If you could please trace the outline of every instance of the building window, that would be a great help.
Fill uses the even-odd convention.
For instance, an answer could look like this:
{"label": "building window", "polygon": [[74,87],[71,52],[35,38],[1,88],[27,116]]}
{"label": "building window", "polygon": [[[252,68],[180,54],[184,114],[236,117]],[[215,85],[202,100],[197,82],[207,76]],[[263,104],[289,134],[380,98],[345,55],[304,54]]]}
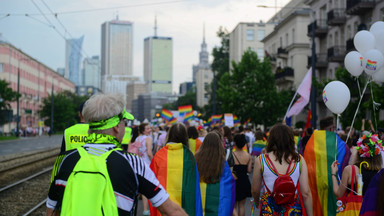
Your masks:
{"label": "building window", "polygon": [[265,36],[265,30],[258,30],[258,40],[261,41]]}
{"label": "building window", "polygon": [[292,32],[292,44],[296,43],[295,42],[295,30],[293,27]]}
{"label": "building window", "polygon": [[247,41],[253,41],[254,39],[254,30],[250,29],[248,29],[246,33],[246,37]]}
{"label": "building window", "polygon": [[258,48],[257,51],[257,55],[259,59],[264,59],[264,55],[265,57],[264,53],[264,49],[262,48]]}
{"label": "building window", "polygon": [[3,69],[4,64],[2,63],[0,63],[0,73],[4,72],[4,67]]}

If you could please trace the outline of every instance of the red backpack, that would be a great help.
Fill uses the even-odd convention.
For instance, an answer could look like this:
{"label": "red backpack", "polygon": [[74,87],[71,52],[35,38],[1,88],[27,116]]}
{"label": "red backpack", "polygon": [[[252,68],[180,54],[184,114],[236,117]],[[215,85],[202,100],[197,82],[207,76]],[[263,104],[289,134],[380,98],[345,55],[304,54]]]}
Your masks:
{"label": "red backpack", "polygon": [[278,174],[278,176],[274,183],[274,185],[272,193],[271,192],[263,180],[264,185],[268,191],[274,199],[276,204],[281,205],[289,204],[294,202],[295,200],[296,187],[293,181],[289,175],[288,175],[291,166],[292,160],[290,161],[286,174],[283,175],[279,174],[273,163],[267,154],[265,154],[267,160],[268,160],[272,167],[274,172]]}

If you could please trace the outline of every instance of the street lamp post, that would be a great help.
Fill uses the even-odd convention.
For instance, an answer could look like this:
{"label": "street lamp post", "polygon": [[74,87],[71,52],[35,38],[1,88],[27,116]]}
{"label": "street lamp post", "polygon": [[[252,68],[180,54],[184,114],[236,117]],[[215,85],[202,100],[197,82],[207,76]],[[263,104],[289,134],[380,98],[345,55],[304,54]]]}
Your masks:
{"label": "street lamp post", "polygon": [[16,129],[16,137],[19,137],[19,131],[20,127],[19,129],[20,119],[19,111],[20,95],[20,60],[19,60],[18,64],[18,68],[17,85],[17,113],[16,120],[17,124]]}

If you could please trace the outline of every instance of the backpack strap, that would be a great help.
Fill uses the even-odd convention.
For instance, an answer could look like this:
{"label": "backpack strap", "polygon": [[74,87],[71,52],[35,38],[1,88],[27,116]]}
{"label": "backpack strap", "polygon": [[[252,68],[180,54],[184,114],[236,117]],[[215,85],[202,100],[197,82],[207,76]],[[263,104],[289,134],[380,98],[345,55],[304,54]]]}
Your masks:
{"label": "backpack strap", "polygon": [[[267,159],[271,165],[273,169],[273,171],[277,173],[278,176],[281,175],[277,170],[273,163],[271,159],[270,159],[268,154],[265,154],[265,155]],[[292,162],[292,159],[291,159],[289,164],[288,167],[288,168],[285,175],[289,175],[287,174],[289,173]]]}
{"label": "backpack strap", "polygon": [[[106,152],[101,155],[100,156],[101,159],[106,160],[110,154],[111,153],[114,151],[119,150],[121,150],[121,148],[115,148],[113,149],[112,149]],[[81,157],[88,157],[88,152],[82,147],[78,147],[77,149]]]}

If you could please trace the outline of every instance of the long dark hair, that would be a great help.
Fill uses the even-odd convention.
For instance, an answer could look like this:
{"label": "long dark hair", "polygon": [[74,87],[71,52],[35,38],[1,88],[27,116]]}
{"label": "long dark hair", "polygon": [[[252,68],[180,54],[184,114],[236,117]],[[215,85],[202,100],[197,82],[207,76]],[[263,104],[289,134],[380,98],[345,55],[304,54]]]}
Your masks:
{"label": "long dark hair", "polygon": [[224,126],[223,129],[224,132],[223,136],[228,139],[229,142],[232,142],[233,139],[231,130],[228,126]]}
{"label": "long dark hair", "polygon": [[268,138],[268,143],[266,149],[267,152],[273,152],[280,164],[282,164],[283,157],[287,163],[290,163],[289,157],[292,156],[292,160],[299,161],[299,154],[296,152],[295,145],[294,137],[292,129],[290,128],[286,125],[279,123],[273,126],[270,131],[270,134]]}
{"label": "long dark hair", "polygon": [[197,129],[193,126],[191,126],[187,129],[188,135],[188,137],[193,139],[197,139],[198,137],[198,133]]}
{"label": "long dark hair", "polygon": [[168,132],[166,140],[167,140],[166,143],[172,142],[177,143],[181,143],[189,147],[188,140],[188,136],[186,128],[184,124],[180,123],[174,123],[176,124],[172,125]]}
{"label": "long dark hair", "polygon": [[147,123],[141,123],[139,126],[139,134],[142,135],[144,133],[145,129],[145,127],[149,124]]}
{"label": "long dark hair", "polygon": [[220,177],[223,171],[223,167],[225,160],[225,152],[219,135],[215,132],[208,133],[198,151],[196,152],[195,157],[198,169],[200,181],[202,181],[208,184],[215,183],[220,181]]}

